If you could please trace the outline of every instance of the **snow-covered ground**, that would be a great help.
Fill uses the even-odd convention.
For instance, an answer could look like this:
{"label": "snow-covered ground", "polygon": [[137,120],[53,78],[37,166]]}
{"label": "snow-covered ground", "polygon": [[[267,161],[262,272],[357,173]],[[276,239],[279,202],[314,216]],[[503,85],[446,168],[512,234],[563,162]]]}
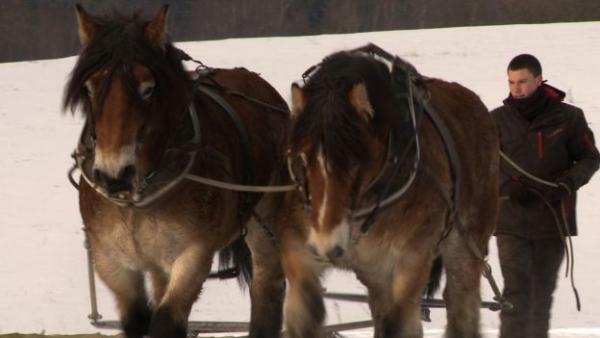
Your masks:
{"label": "snow-covered ground", "polygon": [[[58,333],[69,334],[99,331],[88,323],[89,306],[86,261],[76,192],[67,181],[66,172],[71,164],[70,154],[76,142],[82,123],[81,118],[60,114],[62,89],[75,57],[57,60],[0,64],[0,333]],[[287,98],[291,81],[298,80],[303,71],[329,53],[343,49],[353,48],[372,42],[412,62],[422,74],[459,82],[477,92],[489,108],[497,106],[508,93],[505,74],[506,65],[512,56],[525,52],[538,55],[549,83],[566,91],[570,102],[584,109],[593,130],[600,136],[600,22],[585,23],[476,27],[279,38],[237,39],[177,44],[192,56],[211,66],[225,67],[242,66],[260,73]],[[600,217],[600,180],[597,176],[580,192],[579,219],[580,236],[574,239],[576,259],[576,279],[584,309],[577,313],[568,280],[562,277],[554,302],[552,337],[600,337],[600,300],[598,258],[600,254],[600,228],[596,228]],[[193,311],[191,320],[247,320],[249,305],[247,294],[241,293],[234,282],[209,281]],[[367,305],[328,301],[329,322],[360,320],[370,317]],[[327,286],[332,292],[365,292],[349,273],[334,272],[327,276]],[[113,301],[106,289],[101,284],[98,291],[100,311],[106,319],[116,319]],[[433,310],[433,322],[425,324],[427,337],[440,337],[445,323],[444,310]],[[483,309],[482,326],[488,338],[496,335],[498,324],[497,314]],[[500,284],[501,280],[494,244],[492,240],[490,261]],[[347,337],[369,337],[371,332],[363,330],[349,333]],[[484,299],[492,299],[489,287],[484,283]]]}

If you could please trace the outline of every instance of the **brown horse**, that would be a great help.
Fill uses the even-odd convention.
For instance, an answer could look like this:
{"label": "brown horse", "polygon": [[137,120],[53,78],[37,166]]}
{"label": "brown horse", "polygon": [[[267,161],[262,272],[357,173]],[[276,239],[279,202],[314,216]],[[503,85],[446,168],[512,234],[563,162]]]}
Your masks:
{"label": "brown horse", "polygon": [[[264,216],[275,206],[274,197],[224,190],[185,179],[193,174],[228,182],[269,186],[285,166],[284,148],[289,116],[286,103],[270,85],[256,74],[243,69],[214,70],[193,81],[185,70],[181,59],[182,53],[169,42],[165,30],[167,7],[163,8],[154,19],[146,21],[137,16],[112,18],[92,16],[78,5],[79,33],[83,48],[65,91],[64,107],[74,111],[80,106],[86,117],[86,124],[76,157],[85,179],[80,182],[80,208],[97,273],[114,294],[120,313],[122,327],[127,337],[181,338],[186,336],[188,316],[210,271],[214,255],[234,243],[241,263],[251,263],[253,277],[250,289],[252,304],[250,337],[279,337],[285,286],[278,252],[270,239],[258,230],[256,222],[249,222],[252,209]],[[144,282],[146,272],[152,281],[152,297],[148,297]],[[252,261],[243,240],[236,241],[246,230]]]}
{"label": "brown horse", "polygon": [[[423,337],[420,319],[420,302],[434,258],[442,255],[447,278],[444,296],[447,306],[446,338],[479,338],[480,278],[484,264],[482,258],[495,225],[497,209],[498,141],[494,126],[486,108],[474,93],[458,84],[422,77],[408,64],[397,58],[382,59],[386,53],[372,45],[360,50],[336,53],[327,57],[307,75],[304,86],[292,85],[293,123],[290,139],[290,170],[302,189],[304,198],[288,194],[288,203],[294,211],[281,231],[284,270],[289,282],[286,310],[286,326],[292,337],[319,337],[324,314],[319,274],[328,263],[353,271],[368,290],[369,302],[375,327],[375,337]],[[306,200],[307,208],[299,207],[298,199]]]}

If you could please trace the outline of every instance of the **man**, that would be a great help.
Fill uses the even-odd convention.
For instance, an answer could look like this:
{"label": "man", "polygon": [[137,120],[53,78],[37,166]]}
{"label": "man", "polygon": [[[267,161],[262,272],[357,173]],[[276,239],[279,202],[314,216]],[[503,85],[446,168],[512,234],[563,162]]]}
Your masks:
{"label": "man", "polygon": [[503,160],[501,164],[501,205],[496,234],[501,268],[504,280],[503,297],[514,306],[511,310],[503,310],[500,315],[501,323],[500,338],[547,338],[552,301],[560,266],[564,256],[564,238],[577,234],[575,219],[575,191],[588,182],[599,166],[600,156],[594,142],[594,138],[581,109],[562,102],[565,93],[546,84],[542,77],[542,67],[533,55],[524,54],[514,57],[508,66],[507,72],[510,94],[502,106],[492,111],[500,136],[502,151],[515,163],[525,171],[547,183],[528,178],[525,174]]}

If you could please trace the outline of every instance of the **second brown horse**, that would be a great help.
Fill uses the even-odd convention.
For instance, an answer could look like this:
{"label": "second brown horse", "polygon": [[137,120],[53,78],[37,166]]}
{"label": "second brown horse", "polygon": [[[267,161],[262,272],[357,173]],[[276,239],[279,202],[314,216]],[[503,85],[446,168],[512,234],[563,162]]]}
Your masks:
{"label": "second brown horse", "polygon": [[447,306],[446,338],[479,338],[480,279],[484,263],[481,257],[487,253],[487,244],[495,225],[498,205],[498,140],[494,126],[486,108],[474,93],[458,84],[422,77],[411,66],[396,59],[383,61],[379,54],[359,50],[334,54],[327,57],[310,73],[303,88],[293,84],[292,93],[294,117],[290,140],[290,168],[304,194],[288,194],[289,214],[288,225],[281,229],[284,270],[289,281],[286,315],[287,328],[291,337],[321,337],[324,308],[319,277],[323,269],[329,265],[352,270],[367,289],[377,338],[415,338],[423,335],[420,319],[420,302],[435,256],[442,255],[447,277],[444,296]]}

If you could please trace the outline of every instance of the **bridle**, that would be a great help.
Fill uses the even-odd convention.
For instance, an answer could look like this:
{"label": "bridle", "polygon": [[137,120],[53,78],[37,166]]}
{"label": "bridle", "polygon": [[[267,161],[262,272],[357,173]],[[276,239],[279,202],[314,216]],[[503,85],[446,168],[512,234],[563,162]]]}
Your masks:
{"label": "bridle", "polygon": [[[77,146],[72,155],[74,163],[69,172],[69,179],[74,188],[79,189],[79,185],[73,176],[76,170],[81,171],[81,177],[99,194],[118,206],[125,207],[144,207],[151,204],[171,190],[184,180],[188,180],[223,189],[241,192],[268,193],[292,191],[296,189],[296,185],[263,186],[259,185],[250,185],[245,182],[238,184],[192,174],[191,171],[201,149],[201,127],[193,99],[187,110],[188,122],[185,118],[182,124],[184,129],[191,124],[192,130],[190,139],[174,142],[168,142],[167,148],[164,152],[159,167],[138,181],[134,193],[123,193],[111,194],[94,182],[92,172],[95,142],[93,135],[93,122],[88,118],[83,129]],[[201,72],[210,72],[209,67],[199,68],[195,72],[200,76],[196,79],[194,92],[201,92],[222,107],[235,123],[240,135],[245,135],[245,129],[236,112],[218,92],[211,86],[200,82]],[[230,94],[243,98],[254,104],[281,111],[281,109],[270,104],[234,91],[229,92],[227,88],[219,88]],[[176,161],[165,161],[164,156],[171,153],[180,155]],[[244,162],[245,166],[249,166],[247,157]],[[242,142],[245,146],[247,149],[247,142]],[[177,163],[175,167],[172,162]]]}
{"label": "bridle", "polygon": [[[166,183],[157,188],[154,183],[165,178],[160,174],[168,169],[166,168],[158,168],[149,173],[144,178],[139,178],[134,193],[121,193],[111,194],[97,184],[92,178],[92,169],[94,157],[95,141],[93,135],[93,123],[88,119],[85,124],[79,139],[78,145],[71,155],[75,162],[69,172],[69,180],[77,189],[79,185],[73,177],[74,171],[79,169],[82,179],[99,194],[113,203],[122,207],[143,207],[148,205],[155,201],[185,179],[190,172],[196,159],[198,152],[198,147],[183,147],[191,149],[185,152],[185,163],[179,173],[169,175],[173,177]],[[193,129],[193,135],[188,144],[199,145],[201,141],[200,125],[193,102],[188,108],[187,112]],[[165,149],[165,154],[172,150],[176,149],[176,147]],[[159,162],[165,162],[164,159]],[[174,168],[168,168],[170,171]]]}
{"label": "bridle", "polygon": [[[414,103],[415,80],[421,76],[408,64],[399,59],[388,54],[386,60],[394,66],[406,73],[404,86],[408,89],[405,93],[394,90],[394,96],[399,96],[408,100],[409,115],[408,128],[411,134],[408,140],[400,150],[395,147],[397,142],[395,134],[392,130],[388,131],[386,150],[385,163],[367,186],[362,195],[375,195],[374,202],[366,206],[350,210],[350,219],[355,222],[363,221],[360,227],[362,233],[367,233],[378,213],[403,197],[412,185],[419,169],[420,159],[420,145],[418,135],[420,117],[422,109],[420,105],[416,107]],[[311,197],[306,178],[307,159],[305,154],[301,153],[295,156],[288,149],[288,170],[291,178],[304,198],[305,208],[311,210]],[[410,161],[410,170],[406,178],[399,187],[393,189],[397,184],[397,180],[402,168],[406,167],[408,161]],[[304,83],[315,73],[320,69],[320,63],[312,66],[301,75]],[[373,57],[377,56],[381,57],[379,51],[367,50],[371,45],[350,52],[366,53]],[[384,186],[379,192],[373,192],[375,186]],[[414,154],[412,159],[407,159],[412,149]],[[352,205],[361,205],[359,202]]]}

